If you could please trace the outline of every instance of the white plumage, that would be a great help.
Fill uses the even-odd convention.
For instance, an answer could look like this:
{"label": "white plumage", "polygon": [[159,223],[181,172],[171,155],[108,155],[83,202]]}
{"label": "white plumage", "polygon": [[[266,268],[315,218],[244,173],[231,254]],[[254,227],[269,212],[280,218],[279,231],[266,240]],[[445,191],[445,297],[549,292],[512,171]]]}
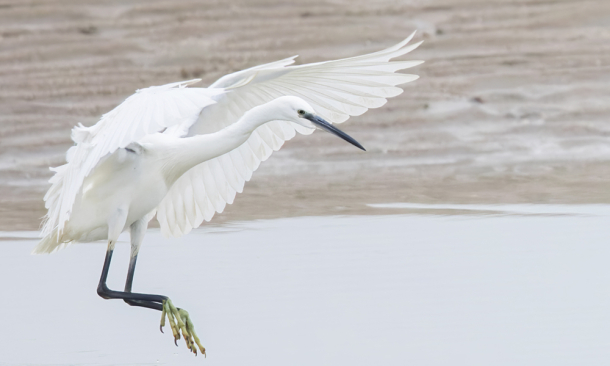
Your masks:
{"label": "white plumage", "polygon": [[67,164],[51,169],[57,173],[51,179],[52,186],[44,197],[45,206],[48,210],[42,232],[43,237],[54,232],[61,237],[65,222],[69,220],[72,207],[84,180],[103,157],[148,135],[167,128],[166,132],[176,136],[182,131],[186,131],[195,122],[203,108],[213,103],[212,97],[223,92],[222,89],[186,88],[187,85],[200,81],[200,79],[147,88],[139,90],[114,109],[103,116],[97,124],[88,128],[81,125],[74,127],[71,138],[77,144],[69,149],[66,156]]}
{"label": "white plumage", "polygon": [[[48,212],[42,232],[43,239],[36,248],[35,252],[51,252],[67,243],[110,238],[115,216],[122,220],[118,233],[127,229],[137,221],[148,222],[156,213],[163,235],[180,236],[210,220],[216,212],[222,212],[227,204],[231,204],[257,167],[296,133],[311,134],[313,126],[275,112],[267,107],[268,119],[249,132],[244,141],[227,139],[226,146],[217,149],[218,155],[198,153],[211,158],[199,161],[184,172],[173,171],[163,164],[183,164],[177,159],[190,160],[188,149],[198,147],[188,142],[195,137],[212,136],[236,126],[239,119],[243,122],[245,113],[255,107],[265,105],[283,96],[294,96],[306,102],[307,109],[332,123],[339,123],[385,104],[388,98],[399,95],[403,90],[396,86],[417,79],[416,75],[395,72],[418,65],[423,61],[389,61],[415,49],[421,42],[407,46],[413,34],[402,42],[385,50],[357,57],[297,66],[288,66],[294,62],[294,57],[226,75],[207,88],[187,88],[194,80],[139,90],[89,128],[81,126],[73,128],[72,137],[76,145],[68,150],[66,164],[54,169],[55,174],[49,182],[53,184],[45,196]],[[136,203],[132,196],[149,189],[158,192],[145,199],[146,204]],[[118,172],[125,167],[138,171],[139,177]],[[101,190],[106,195],[93,199],[86,194]],[[155,187],[155,180],[164,180],[165,187]],[[120,174],[124,174],[125,181],[118,182]],[[285,99],[286,104],[301,102]],[[86,224],[86,220],[95,221],[95,225]],[[179,175],[168,180],[167,174]],[[75,218],[73,213],[78,210],[80,214]],[[273,108],[284,108],[276,103]],[[128,210],[116,215],[117,210]]]}

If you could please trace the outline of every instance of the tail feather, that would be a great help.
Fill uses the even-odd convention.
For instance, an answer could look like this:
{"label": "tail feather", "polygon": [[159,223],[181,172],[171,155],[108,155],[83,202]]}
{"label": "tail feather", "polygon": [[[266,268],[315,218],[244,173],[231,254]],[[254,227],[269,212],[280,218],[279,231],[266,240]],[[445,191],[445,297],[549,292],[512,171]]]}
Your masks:
{"label": "tail feather", "polygon": [[65,247],[73,241],[65,241],[61,239],[63,238],[57,236],[57,230],[55,229],[50,233],[44,236],[34,249],[33,248],[32,254],[39,254],[52,253]]}

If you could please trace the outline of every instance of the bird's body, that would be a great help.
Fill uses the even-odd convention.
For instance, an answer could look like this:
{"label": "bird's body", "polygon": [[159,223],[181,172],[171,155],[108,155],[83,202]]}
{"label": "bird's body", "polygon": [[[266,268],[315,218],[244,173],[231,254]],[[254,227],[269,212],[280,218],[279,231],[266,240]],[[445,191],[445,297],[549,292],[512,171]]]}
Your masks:
{"label": "bird's body", "polygon": [[59,240],[54,241],[54,235],[49,235],[49,240],[57,244],[74,241],[79,242],[87,242],[108,239],[108,222],[113,221],[112,215],[116,215],[120,208],[127,210],[127,217],[121,232],[153,210],[168,192],[170,185],[165,178],[164,166],[154,153],[160,150],[167,150],[167,137],[157,134],[145,138],[156,151],[135,151],[129,148],[123,148],[119,149],[99,162],[83,182],[81,193],[76,197],[71,215]]}
{"label": "bird's body", "polygon": [[[385,50],[362,56],[313,64],[287,67],[293,58],[259,66],[225,76],[208,88],[187,88],[194,80],[140,90],[106,115],[93,127],[75,127],[71,135],[76,145],[67,152],[67,164],[54,169],[56,174],[50,181],[52,185],[45,197],[48,212],[42,232],[42,239],[35,249],[36,253],[50,253],[70,243],[108,239],[108,250],[97,293],[104,298],[122,298],[131,305],[163,310],[162,326],[167,313],[175,339],[181,338],[177,332],[181,329],[190,349],[196,353],[195,342],[203,352],[187,313],[174,307],[166,296],[132,293],[131,288],[137,255],[149,222],[156,213],[163,234],[178,236],[185,234],[229,205],[260,163],[297,132],[308,134],[317,128],[331,133],[364,150],[359,143],[332,125],[385,104],[386,98],[398,95],[403,91],[395,85],[415,80],[418,76],[394,73],[398,70],[419,65],[420,61],[388,62],[393,58],[415,49],[419,44],[405,47],[413,35],[404,41]],[[105,284],[114,246],[120,233],[129,230],[131,236],[132,254],[124,292],[112,291]]]}
{"label": "bird's body", "polygon": [[[180,138],[160,133],[150,134],[124,148],[120,148],[100,160],[83,180],[82,187],[75,198],[70,217],[60,235],[55,231],[45,236],[37,248],[38,251],[52,251],[61,244],[73,242],[88,242],[97,240],[108,239],[111,224],[121,225],[114,230],[126,231],[136,221],[151,215],[173,185],[184,173],[199,164],[227,153],[246,142],[256,128],[279,117],[289,121],[294,118],[298,109],[314,111],[307,103],[296,97],[281,97],[249,111],[237,122],[215,133]],[[304,121],[299,123],[306,128],[313,128]]]}

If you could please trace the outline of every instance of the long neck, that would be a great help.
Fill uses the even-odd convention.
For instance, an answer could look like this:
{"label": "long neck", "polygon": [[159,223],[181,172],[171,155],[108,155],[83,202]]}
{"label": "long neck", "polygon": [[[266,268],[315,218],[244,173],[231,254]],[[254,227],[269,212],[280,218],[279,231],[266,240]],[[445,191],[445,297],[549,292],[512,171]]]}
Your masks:
{"label": "long neck", "polygon": [[227,153],[231,151],[245,143],[255,129],[260,126],[272,120],[269,117],[269,105],[265,104],[254,108],[247,112],[235,123],[219,131],[214,133],[178,139],[172,144],[168,166],[166,170],[166,179],[169,184],[173,184],[181,175],[195,166],[202,163]]}

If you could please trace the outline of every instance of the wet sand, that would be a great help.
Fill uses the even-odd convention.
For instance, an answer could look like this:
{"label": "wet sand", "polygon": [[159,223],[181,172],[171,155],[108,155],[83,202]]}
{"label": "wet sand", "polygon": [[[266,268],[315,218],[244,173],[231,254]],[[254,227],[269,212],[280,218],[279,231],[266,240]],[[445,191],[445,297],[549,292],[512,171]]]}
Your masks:
{"label": "wet sand", "polygon": [[[0,315],[0,365],[233,365],[484,365],[605,365],[610,357],[610,308],[608,255],[610,205],[474,205],[404,206],[387,209],[413,211],[399,215],[305,217],[230,223],[221,227],[208,226],[178,240],[165,240],[154,230],[148,235],[140,256],[133,289],[167,295],[190,312],[209,356],[205,360],[189,355],[183,343],[176,349],[170,335],[158,331],[159,312],[132,308],[117,300],[103,300],[94,293],[105,252],[105,243],[76,245],[51,256],[28,256],[36,241],[26,239],[1,241],[0,274],[6,296]],[[109,281],[110,287],[121,288],[127,268],[128,244],[118,244]],[[5,236],[35,236],[36,232],[1,233]]]}
{"label": "wet sand", "polygon": [[50,173],[46,167],[62,164],[69,142],[69,129],[80,121],[88,126],[138,88],[196,77],[202,78],[204,87],[226,73],[300,53],[299,64],[362,54],[391,45],[417,29],[424,45],[408,57],[427,61],[415,71],[422,79],[405,86],[405,92],[382,108],[350,120],[343,128],[368,148],[365,154],[323,133],[297,137],[262,165],[233,205],[214,219],[218,222],[291,216],[377,213],[365,204],[383,202],[456,203],[609,203],[610,164],[609,91],[610,60],[609,1],[485,1],[481,0],[389,1],[305,1],[282,4],[267,0],[238,2],[152,1],[12,1],[0,0],[0,230],[36,230],[44,210],[42,200]]}

